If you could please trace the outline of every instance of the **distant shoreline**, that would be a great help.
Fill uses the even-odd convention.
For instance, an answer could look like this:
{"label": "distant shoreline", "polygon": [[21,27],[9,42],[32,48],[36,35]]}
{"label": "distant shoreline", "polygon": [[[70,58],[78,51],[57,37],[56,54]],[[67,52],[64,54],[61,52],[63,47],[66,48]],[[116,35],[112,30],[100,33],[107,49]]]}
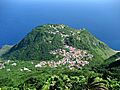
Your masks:
{"label": "distant shoreline", "polygon": [[120,51],[114,50],[116,53],[120,52]]}

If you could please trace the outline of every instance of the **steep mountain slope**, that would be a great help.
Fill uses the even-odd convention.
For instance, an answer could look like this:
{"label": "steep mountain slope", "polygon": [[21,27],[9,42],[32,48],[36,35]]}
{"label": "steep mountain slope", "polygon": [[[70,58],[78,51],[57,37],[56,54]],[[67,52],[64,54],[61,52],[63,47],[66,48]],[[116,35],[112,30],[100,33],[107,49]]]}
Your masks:
{"label": "steep mountain slope", "polygon": [[0,56],[1,56],[6,53],[6,52],[10,50],[11,47],[12,49],[12,46],[10,45],[5,45],[1,48],[0,49]]}
{"label": "steep mountain slope", "polygon": [[102,64],[96,66],[95,69],[96,72],[104,74],[104,77],[111,76],[115,78],[119,78],[117,79],[120,80],[120,52],[117,52],[116,54],[112,56],[105,60],[104,61]]}
{"label": "steep mountain slope", "polygon": [[105,59],[105,63],[104,63],[107,68],[115,68],[119,67],[120,69],[120,52],[117,52],[116,54],[110,57],[106,60]]}
{"label": "steep mountain slope", "polygon": [[112,61],[119,60],[120,58],[120,52],[117,52],[116,54],[108,58],[107,61]]}
{"label": "steep mountain slope", "polygon": [[[49,52],[54,51],[59,49],[66,50],[65,45],[69,46],[82,50],[86,50],[86,52],[92,54],[95,60],[96,59],[105,59],[109,57],[114,54],[116,53],[105,44],[97,39],[91,34],[86,30],[84,28],[80,30],[77,30],[69,27],[62,24],[47,24],[45,25],[39,26],[35,28],[29,33],[17,44],[10,49],[7,53],[3,55],[3,58],[11,59],[26,60],[59,60],[60,58],[64,58],[61,56],[56,54],[52,54]],[[56,57],[57,55],[57,59]]]}

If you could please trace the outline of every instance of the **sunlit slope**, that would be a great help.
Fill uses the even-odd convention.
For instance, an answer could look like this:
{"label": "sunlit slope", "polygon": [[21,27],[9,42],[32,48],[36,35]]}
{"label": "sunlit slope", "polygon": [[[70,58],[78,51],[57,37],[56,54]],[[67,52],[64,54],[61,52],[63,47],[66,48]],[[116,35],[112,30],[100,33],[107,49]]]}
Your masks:
{"label": "sunlit slope", "polygon": [[[85,29],[84,28],[79,30],[77,30],[75,29],[62,24],[47,24],[45,25],[44,25],[36,27],[29,33],[17,44],[10,49],[9,52],[4,55],[3,54],[3,58],[8,59],[27,60],[52,60],[56,59],[56,55],[51,54],[50,52],[54,50],[62,49],[66,49],[63,47],[66,45],[74,47],[78,49],[85,50],[94,56],[94,59],[105,59],[109,57],[114,54],[115,54],[115,52],[105,44],[96,38],[90,33]],[[63,57],[58,57],[58,59],[62,58]]]}

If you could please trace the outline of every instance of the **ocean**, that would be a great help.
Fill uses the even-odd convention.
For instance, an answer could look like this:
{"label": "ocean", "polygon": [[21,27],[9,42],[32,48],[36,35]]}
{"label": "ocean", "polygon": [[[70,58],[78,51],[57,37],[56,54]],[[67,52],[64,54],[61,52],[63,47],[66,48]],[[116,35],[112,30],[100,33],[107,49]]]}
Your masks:
{"label": "ocean", "polygon": [[13,45],[17,43],[29,32],[35,27],[39,25],[46,24],[64,24],[77,29],[84,28],[85,28],[99,39],[104,42],[113,49],[118,50],[120,50],[120,4],[120,0],[0,0],[0,46],[7,44],[9,45]]}

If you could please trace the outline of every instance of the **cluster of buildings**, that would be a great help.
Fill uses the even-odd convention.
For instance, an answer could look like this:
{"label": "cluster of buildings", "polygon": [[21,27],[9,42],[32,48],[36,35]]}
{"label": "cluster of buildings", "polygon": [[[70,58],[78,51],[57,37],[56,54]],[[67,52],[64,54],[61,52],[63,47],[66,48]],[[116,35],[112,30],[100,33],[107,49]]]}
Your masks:
{"label": "cluster of buildings", "polygon": [[[17,63],[13,61],[9,60],[5,60],[7,61],[1,61],[0,64],[0,69],[6,69],[6,71],[10,72],[12,70],[10,68],[6,68],[6,65],[10,65],[14,67],[17,66]],[[20,71],[32,71],[26,67],[22,67],[24,68],[20,68]],[[31,64],[33,64],[32,62]]]}
{"label": "cluster of buildings", "polygon": [[0,62],[0,69],[1,69],[5,68],[5,64],[2,62]]}
{"label": "cluster of buildings", "polygon": [[60,25],[49,25],[49,27],[55,29],[55,30],[60,29],[66,28],[64,27],[66,26],[62,24]]}
{"label": "cluster of buildings", "polygon": [[[53,54],[57,56],[55,57],[59,59],[59,56],[62,56],[63,58],[57,61],[53,60],[49,61],[40,61],[40,62],[36,64],[33,62],[30,63],[32,64],[36,67],[35,68],[47,67],[51,67],[54,68],[60,66],[65,66],[71,69],[76,68],[82,68],[80,67],[87,65],[85,64],[89,64],[89,60],[93,58],[93,55],[88,53],[87,52],[87,51],[74,48],[74,47],[66,45],[65,44],[63,49],[59,49],[52,51],[50,51],[50,54]],[[4,69],[7,64],[11,65],[15,67],[17,64],[17,63],[13,61],[8,60],[4,62],[0,62],[0,69]],[[20,71],[31,71],[31,70],[25,67],[22,68],[21,66]],[[5,68],[8,70],[6,71],[10,71],[10,69]]]}
{"label": "cluster of buildings", "polygon": [[[92,58],[93,58],[93,55],[89,54],[85,51],[83,50],[77,49],[71,46],[65,45],[64,47],[65,49],[60,49],[53,51],[50,52],[50,54],[59,55],[64,57],[64,58],[58,61],[42,61],[34,66],[37,67],[48,67],[46,66],[53,67],[57,67],[61,65],[65,65],[69,67],[70,69],[73,68],[80,68],[85,65],[90,63],[87,61]],[[65,50],[66,48],[68,50]]]}
{"label": "cluster of buildings", "polygon": [[5,60],[7,61],[0,61],[0,69],[4,69],[5,68],[5,64],[8,64],[12,61],[8,60]]}
{"label": "cluster of buildings", "polygon": [[[60,25],[55,25],[57,26],[53,25],[49,25],[48,24],[49,28],[53,28],[53,32],[51,29],[51,31],[47,31],[48,33],[56,35],[54,34],[57,34],[61,35],[61,37],[68,37],[70,35],[64,33],[66,32],[63,31],[59,31],[59,29],[64,29],[66,26],[62,24]],[[75,32],[71,31],[70,30],[71,35],[75,35]],[[79,31],[78,30],[78,32],[79,32]]]}
{"label": "cluster of buildings", "polygon": [[64,45],[64,49],[60,49],[53,51],[50,52],[50,54],[52,54],[64,56],[63,60],[68,60],[66,61],[71,60],[78,60],[76,61],[81,60],[88,60],[93,58],[93,55],[88,53],[87,52],[87,51],[74,48],[74,47],[66,45]]}
{"label": "cluster of buildings", "polygon": [[[14,66],[16,66],[18,64],[16,63],[15,62],[10,60],[5,60],[7,61],[1,61],[0,64],[0,69],[4,69],[6,68],[6,64],[7,66],[8,64]],[[10,69],[6,69],[8,71],[10,71]]]}

